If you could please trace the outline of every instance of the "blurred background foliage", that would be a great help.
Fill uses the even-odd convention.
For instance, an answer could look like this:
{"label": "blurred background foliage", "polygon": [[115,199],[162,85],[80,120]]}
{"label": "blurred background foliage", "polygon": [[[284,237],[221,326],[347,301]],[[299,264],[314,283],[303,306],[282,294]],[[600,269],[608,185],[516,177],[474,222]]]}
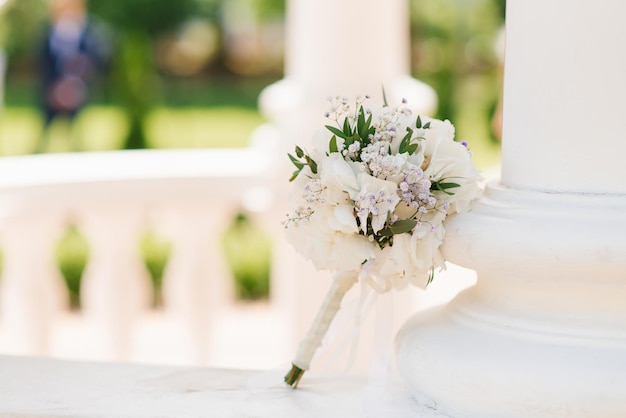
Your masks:
{"label": "blurred background foliage", "polygon": [[[112,52],[109,70],[94,86],[91,94],[90,107],[110,118],[107,108],[119,109],[121,117],[116,118],[108,149],[159,147],[147,131],[156,132],[150,125],[156,119],[150,115],[157,109],[180,107],[209,111],[219,107],[248,110],[257,116],[256,101],[263,87],[282,77],[283,57],[285,0],[88,0],[89,12],[105,30]],[[411,54],[413,75],[433,86],[439,95],[439,109],[436,116],[454,121],[460,135],[474,143],[495,139],[491,127],[491,119],[499,100],[501,79],[500,57],[505,0],[409,0],[412,44]],[[17,108],[24,112],[15,116],[20,120],[27,118],[25,110],[32,110],[31,128],[12,127],[8,117],[0,119],[0,142],[5,142],[11,128],[18,131],[17,138],[37,135],[38,101],[37,60],[48,15],[48,0],[0,0],[0,44],[8,58],[4,103],[8,113]],[[192,140],[190,145],[183,136],[163,142],[180,146],[213,146],[210,130],[203,141]],[[232,146],[245,146],[253,125],[235,133]],[[1,154],[28,153],[30,144],[27,139],[23,147],[0,145]],[[87,140],[83,148],[91,149],[92,144]],[[259,123],[258,119],[250,118],[250,124]]]}
{"label": "blurred background foliage", "polygon": [[[79,115],[71,127],[73,134],[81,139],[81,149],[92,151],[128,148],[176,148],[246,146],[253,130],[263,122],[257,107],[257,97],[265,86],[282,77],[283,61],[285,0],[88,0],[88,9],[109,42],[111,55],[107,71],[92,87],[89,104]],[[469,140],[479,169],[496,165],[499,160],[498,124],[493,122],[501,92],[501,62],[505,0],[409,0],[411,29],[411,59],[413,75],[434,87],[439,97],[439,108],[436,117],[452,120],[457,128],[457,138]],[[48,0],[0,0],[0,51],[4,49],[8,64],[5,77],[4,108],[0,105],[0,156],[33,153],[43,130],[37,64],[48,16]],[[236,258],[234,252],[253,254],[255,246],[266,246],[266,237],[252,226],[246,215],[237,215],[224,238],[224,247],[237,278],[239,295],[245,299],[267,296],[268,256]],[[74,227],[61,241],[58,260],[72,290],[77,298],[82,270],[88,255],[88,244]],[[149,232],[142,242],[142,251],[158,289],[169,246]],[[69,151],[65,128],[57,126],[51,130],[47,152]]]}

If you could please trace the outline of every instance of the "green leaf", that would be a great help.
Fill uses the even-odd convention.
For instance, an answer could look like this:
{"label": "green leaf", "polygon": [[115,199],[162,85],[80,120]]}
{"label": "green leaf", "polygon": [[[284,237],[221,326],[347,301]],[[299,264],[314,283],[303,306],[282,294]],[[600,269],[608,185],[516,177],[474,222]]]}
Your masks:
{"label": "green leaf", "polygon": [[425,125],[424,123],[423,129],[429,129],[431,124],[430,120],[429,123],[428,121]]}
{"label": "green leaf", "polygon": [[456,183],[452,183],[448,182],[449,183],[441,182],[434,182],[432,183],[431,184],[431,190],[436,191],[441,191],[448,195],[453,195],[454,193],[448,191],[448,189],[457,188],[455,187],[460,187],[460,185]]}
{"label": "green leaf", "polygon": [[295,180],[301,171],[302,170],[295,170],[289,180],[289,182],[291,182]]}
{"label": "green leaf", "polygon": [[364,126],[365,124],[365,119],[364,110],[362,106],[360,106],[358,114],[357,123],[357,125],[360,131]]}
{"label": "green leaf", "polygon": [[421,129],[422,127],[422,122],[420,117],[418,114],[416,121],[416,128]]}
{"label": "green leaf", "polygon": [[315,161],[307,155],[306,154],[305,158],[313,174],[317,174],[317,165]]}
{"label": "green leaf", "polygon": [[387,227],[388,228],[381,229],[378,233],[379,236],[388,237],[389,237],[393,236],[393,232]]}
{"label": "green leaf", "polygon": [[433,183],[436,184],[439,190],[447,190],[445,189],[460,187],[460,185],[456,183],[443,183],[439,182],[441,183]]}
{"label": "green leaf", "polygon": [[302,158],[304,155],[304,151],[298,146],[295,147],[295,152],[297,156],[297,157]]}
{"label": "green leaf", "polygon": [[407,127],[407,133],[403,138],[400,144],[399,148],[399,152],[400,154],[404,153],[409,151],[408,150],[410,145],[410,141],[413,133],[412,129],[411,129]]}
{"label": "green leaf", "polygon": [[298,160],[297,158],[290,154],[288,154],[289,157],[292,163],[300,170],[304,167],[305,164]]}
{"label": "green leaf", "polygon": [[429,276],[427,281],[426,286],[430,285],[433,282],[435,273],[434,271],[434,267],[432,267],[429,272]]}
{"label": "green leaf", "polygon": [[413,219],[405,219],[403,220],[399,220],[388,226],[389,230],[394,234],[399,234],[408,232],[412,230],[417,225],[417,221]]}
{"label": "green leaf", "polygon": [[357,130],[359,137],[365,140],[367,138],[370,126],[371,116],[366,121],[365,117],[365,113],[363,107],[361,106],[359,110],[358,121],[357,126]]}
{"label": "green leaf", "polygon": [[344,134],[348,137],[353,135],[354,133],[350,124],[347,117],[344,119],[343,130]]}
{"label": "green leaf", "polygon": [[338,152],[337,138],[334,134],[331,138],[329,145],[329,151],[332,153]]}
{"label": "green leaf", "polygon": [[333,126],[329,125],[325,125],[325,127],[335,135],[339,137],[344,139],[347,138],[348,135],[346,135],[339,129]]}

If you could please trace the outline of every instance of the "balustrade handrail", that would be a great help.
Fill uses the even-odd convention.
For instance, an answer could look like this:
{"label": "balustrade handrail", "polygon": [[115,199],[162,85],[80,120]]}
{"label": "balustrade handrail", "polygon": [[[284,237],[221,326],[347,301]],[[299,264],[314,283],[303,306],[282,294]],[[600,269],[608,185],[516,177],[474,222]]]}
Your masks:
{"label": "balustrade handrail", "polygon": [[171,201],[178,198],[198,198],[216,196],[219,192],[219,198],[233,200],[241,197],[245,190],[266,184],[272,159],[258,147],[244,148],[177,150],[143,150],[67,153],[6,157],[0,159],[0,218],[26,212],[73,208],[84,205],[99,204],[120,200],[127,203]]}

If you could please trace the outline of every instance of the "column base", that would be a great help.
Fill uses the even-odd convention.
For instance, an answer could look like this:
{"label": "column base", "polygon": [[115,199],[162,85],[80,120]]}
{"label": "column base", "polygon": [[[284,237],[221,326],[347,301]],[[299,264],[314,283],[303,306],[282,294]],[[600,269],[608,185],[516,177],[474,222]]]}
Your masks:
{"label": "column base", "polygon": [[409,385],[412,394],[420,405],[423,413],[431,413],[433,417],[441,416],[459,418],[514,418],[565,417],[569,418],[588,417],[617,418],[626,415],[626,371],[625,346],[603,347],[576,345],[537,339],[537,335],[516,333],[508,329],[473,322],[451,307],[446,309],[421,314],[409,321],[401,331],[398,338],[398,367]]}
{"label": "column base", "polygon": [[482,418],[583,418],[614,418],[626,416],[626,272],[626,195],[559,194],[514,190],[493,183],[472,211],[450,220],[447,226],[446,258],[457,264],[478,270],[478,283],[447,305],[415,316],[400,331],[397,342],[398,368],[427,417]]}

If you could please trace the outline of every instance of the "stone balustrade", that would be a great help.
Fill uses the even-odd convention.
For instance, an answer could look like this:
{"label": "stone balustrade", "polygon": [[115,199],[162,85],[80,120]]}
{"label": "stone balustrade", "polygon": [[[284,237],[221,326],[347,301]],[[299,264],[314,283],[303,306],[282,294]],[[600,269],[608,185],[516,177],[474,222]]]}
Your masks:
{"label": "stone balustrade", "polygon": [[259,147],[240,149],[157,151],[153,150],[41,155],[4,158],[0,161],[0,236],[3,252],[3,270],[0,290],[2,331],[14,354],[48,355],[51,324],[67,307],[67,291],[55,263],[55,248],[59,238],[69,224],[76,224],[89,243],[89,259],[83,275],[81,290],[82,312],[95,328],[104,359],[122,360],[128,357],[133,318],[148,308],[151,296],[149,275],[139,253],[140,238],[148,228],[155,228],[172,242],[171,254],[164,274],[163,295],[166,310],[175,312],[189,328],[198,361],[206,354],[206,336],[214,312],[233,297],[231,281],[220,250],[221,234],[238,211],[268,209],[271,158]]}

